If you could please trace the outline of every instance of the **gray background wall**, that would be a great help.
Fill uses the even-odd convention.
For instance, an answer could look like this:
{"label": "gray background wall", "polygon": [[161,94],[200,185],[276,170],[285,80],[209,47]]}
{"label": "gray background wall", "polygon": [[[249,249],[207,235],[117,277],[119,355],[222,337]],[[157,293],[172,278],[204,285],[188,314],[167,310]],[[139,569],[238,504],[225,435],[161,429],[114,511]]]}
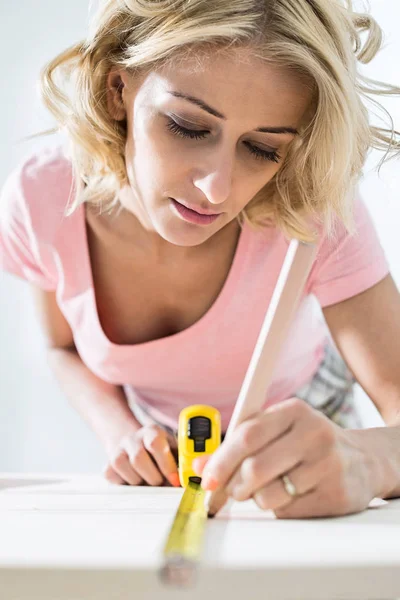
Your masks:
{"label": "gray background wall", "polygon": [[[37,323],[28,285],[7,274],[0,273],[0,336],[1,340],[0,381],[0,471],[58,471],[79,472],[96,471],[102,468],[104,461],[103,452],[92,433],[68,405],[47,366],[40,330]],[[2,34],[0,38],[0,62],[2,78],[0,101],[0,186],[4,181],[9,170],[26,155],[38,146],[57,143],[57,137],[42,139],[31,142],[20,142],[21,138],[51,126],[52,121],[41,106],[36,93],[37,75],[43,64],[56,54],[84,36],[88,17],[88,6],[85,0],[69,0],[65,2],[50,0],[21,0],[17,3],[0,0],[0,18]],[[390,163],[382,168],[380,176],[373,169],[381,156],[373,151],[368,161],[361,190],[372,213],[383,245],[387,253],[396,282],[400,285],[400,242],[398,233],[400,221],[400,161]],[[397,33],[400,16],[400,3],[396,0],[370,0],[371,11],[385,31],[385,47],[372,63],[363,70],[368,76],[400,85],[400,39]],[[357,400],[362,409],[366,427],[381,422],[371,403],[362,391],[358,389]],[[383,102],[391,112],[399,130],[400,124],[400,99]]]}

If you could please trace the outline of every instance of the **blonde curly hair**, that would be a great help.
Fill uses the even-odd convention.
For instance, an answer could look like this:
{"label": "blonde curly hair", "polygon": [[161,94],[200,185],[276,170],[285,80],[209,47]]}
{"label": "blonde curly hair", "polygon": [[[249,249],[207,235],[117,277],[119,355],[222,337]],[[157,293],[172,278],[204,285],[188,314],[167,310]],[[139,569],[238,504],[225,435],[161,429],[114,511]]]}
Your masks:
{"label": "blonde curly hair", "polygon": [[[239,222],[261,227],[272,223],[290,236],[306,241],[313,237],[306,223],[310,215],[319,218],[329,232],[334,218],[338,216],[350,231],[352,227],[352,202],[355,186],[361,174],[368,150],[374,148],[386,151],[381,163],[400,151],[400,138],[387,111],[368,96],[400,94],[400,89],[362,76],[357,69],[357,62],[368,64],[381,48],[383,31],[369,14],[354,13],[351,0],[100,0],[100,5],[91,22],[87,38],[61,53],[45,67],[41,75],[40,87],[45,104],[67,134],[76,190],[70,211],[83,201],[112,206],[117,203],[120,190],[128,182],[125,161],[126,123],[114,120],[108,111],[106,94],[107,76],[112,68],[124,68],[134,76],[140,69],[150,69],[205,46],[228,48],[231,44],[252,46],[256,55],[310,79],[314,89],[311,116],[290,148],[281,168],[266,186],[252,199],[239,216]],[[368,100],[384,110],[392,128],[380,128],[369,124],[369,113],[362,100]],[[361,32],[367,32],[366,40],[362,43]]]}

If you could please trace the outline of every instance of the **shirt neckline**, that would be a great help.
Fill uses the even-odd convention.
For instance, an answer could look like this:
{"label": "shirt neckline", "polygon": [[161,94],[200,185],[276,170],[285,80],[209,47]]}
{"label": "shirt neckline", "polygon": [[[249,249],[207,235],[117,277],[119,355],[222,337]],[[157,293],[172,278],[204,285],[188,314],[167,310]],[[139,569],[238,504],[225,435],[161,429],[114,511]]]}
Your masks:
{"label": "shirt neckline", "polygon": [[84,253],[83,260],[90,292],[92,307],[92,312],[96,326],[104,342],[113,349],[121,352],[139,348],[161,346],[165,344],[181,343],[185,340],[190,338],[213,322],[219,315],[228,309],[230,302],[234,296],[234,289],[239,279],[248,254],[249,238],[249,227],[244,223],[241,228],[234,256],[228,273],[222,288],[211,306],[203,316],[190,326],[172,335],[136,344],[118,344],[111,341],[104,332],[99,316],[90,255],[86,216],[86,205],[82,204],[78,208],[80,215],[79,221],[81,229],[81,238],[83,242]]}

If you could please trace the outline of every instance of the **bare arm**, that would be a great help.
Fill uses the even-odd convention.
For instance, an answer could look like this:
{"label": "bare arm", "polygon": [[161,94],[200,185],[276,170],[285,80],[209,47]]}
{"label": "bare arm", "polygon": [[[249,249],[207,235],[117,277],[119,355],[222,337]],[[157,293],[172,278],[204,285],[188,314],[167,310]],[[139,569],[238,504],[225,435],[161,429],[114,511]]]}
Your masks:
{"label": "bare arm", "polygon": [[376,477],[381,480],[380,488],[382,497],[400,496],[400,295],[391,277],[387,276],[384,280],[365,292],[338,304],[327,307],[323,311],[328,325],[335,341],[345,360],[357,380],[373,401],[389,427],[364,430],[358,433],[376,457],[378,466]]}
{"label": "bare arm", "polygon": [[107,451],[111,451],[125,435],[138,430],[140,426],[129,408],[124,394],[121,388],[103,381],[96,376],[84,365],[75,348],[71,328],[58,307],[54,293],[44,291],[34,288],[34,295],[43,330],[47,344],[49,364],[61,386],[63,391],[70,402],[99,438]]}
{"label": "bare arm", "polygon": [[144,427],[134,418],[121,388],[101,380],[88,369],[79,356],[74,346],[72,331],[57,305],[55,294],[35,289],[34,294],[47,344],[50,365],[70,403],[80,414],[100,439],[105,448],[110,461],[105,471],[106,478],[113,483],[125,483],[136,485],[144,482],[153,485],[162,485],[165,477],[172,485],[179,485],[176,462],[170,446],[175,441],[169,439],[166,431],[156,425]]}
{"label": "bare arm", "polygon": [[338,347],[357,380],[376,405],[388,425],[400,424],[400,295],[390,275],[365,292],[338,304],[327,307],[323,310],[328,326]]}

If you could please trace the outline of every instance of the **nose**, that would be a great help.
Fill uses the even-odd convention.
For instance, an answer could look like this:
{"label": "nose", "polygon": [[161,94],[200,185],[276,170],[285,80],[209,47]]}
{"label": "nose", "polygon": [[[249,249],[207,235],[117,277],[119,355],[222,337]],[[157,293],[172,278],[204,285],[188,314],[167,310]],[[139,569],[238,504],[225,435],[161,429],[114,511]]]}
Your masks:
{"label": "nose", "polygon": [[201,190],[211,204],[219,205],[226,201],[231,194],[233,177],[234,159],[226,150],[217,152],[209,152],[207,159],[207,164],[197,171],[193,179],[193,183],[195,187]]}

